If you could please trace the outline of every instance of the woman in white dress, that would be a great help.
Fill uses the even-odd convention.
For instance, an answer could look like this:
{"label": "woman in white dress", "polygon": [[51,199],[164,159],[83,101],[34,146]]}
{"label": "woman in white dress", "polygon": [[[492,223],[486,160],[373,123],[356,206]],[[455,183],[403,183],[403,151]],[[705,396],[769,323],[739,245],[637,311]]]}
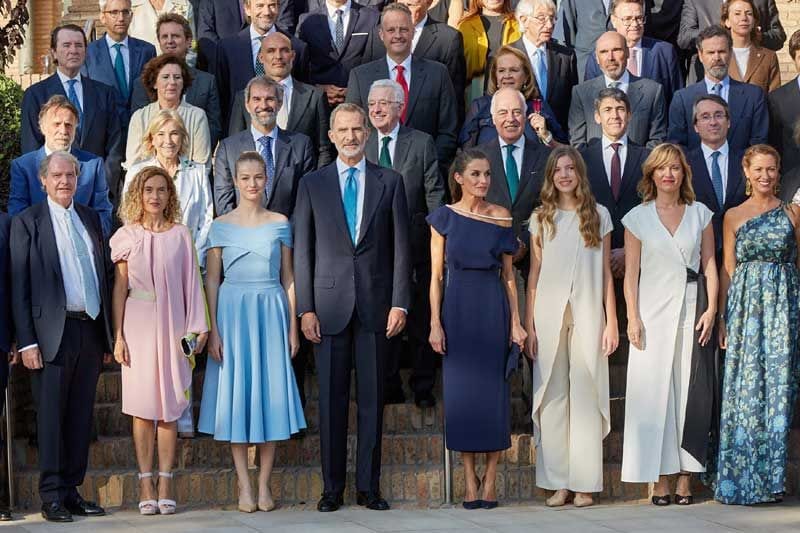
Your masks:
{"label": "woman in white dress", "polygon": [[610,432],[608,369],[607,358],[617,347],[619,339],[614,290],[610,266],[612,220],[606,208],[595,203],[588,181],[585,163],[575,147],[561,146],[552,151],[547,162],[541,194],[541,205],[530,219],[531,262],[526,303],[526,354],[536,362],[533,366],[533,418],[536,436],[536,486],[556,492],[546,501],[548,506],[563,506],[575,492],[574,506],[583,507],[594,504],[592,493],[603,491],[603,438]]}
{"label": "woman in white dress", "polygon": [[[695,457],[685,449],[687,418],[697,416],[688,406],[695,345],[705,346],[711,339],[717,305],[718,279],[715,259],[711,209],[696,201],[691,182],[691,172],[682,151],[677,145],[665,143],[655,148],[643,166],[643,177],[638,187],[644,202],[629,212],[621,221],[625,227],[625,273],[624,284],[630,345],[626,392],[622,478],[623,482],[656,482],[651,502],[656,505],[668,505],[670,501],[670,475],[679,474],[674,503],[685,505],[691,504],[691,472],[705,472],[704,458]],[[698,277],[701,267],[706,279],[708,301],[704,312],[697,313]]]}

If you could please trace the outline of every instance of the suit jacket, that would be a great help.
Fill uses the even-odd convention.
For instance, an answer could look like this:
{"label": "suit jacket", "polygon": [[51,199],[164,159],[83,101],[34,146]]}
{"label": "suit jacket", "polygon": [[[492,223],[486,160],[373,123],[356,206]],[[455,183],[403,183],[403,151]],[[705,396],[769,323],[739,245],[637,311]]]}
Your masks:
{"label": "suit jacket", "polygon": [[584,81],[585,66],[588,56],[594,52],[596,40],[605,32],[613,29],[610,20],[610,14],[606,12],[604,2],[600,0],[561,0],[558,18],[553,34],[553,38],[575,49],[577,61],[579,80]]}
{"label": "suit jacket", "polygon": [[[441,166],[447,168],[455,154],[458,131],[458,115],[456,107],[455,91],[446,68],[440,63],[419,58],[411,58],[411,75],[405,126],[427,133],[434,138],[437,148],[437,157]],[[351,72],[347,88],[346,102],[356,103],[366,110],[370,87],[375,80],[391,78],[385,57],[354,68]]]}
{"label": "suit jacket", "polygon": [[[730,80],[728,103],[730,108],[731,126],[727,136],[729,145],[733,152],[743,151],[751,145],[768,142],[769,119],[765,95],[761,88],[734,80]],[[690,150],[699,147],[700,139],[693,127],[692,118],[692,108],[696,99],[700,96],[707,94],[705,79],[675,93],[669,112],[669,129],[667,138],[671,141],[682,145]]]}
{"label": "suit jacket", "polygon": [[[684,0],[680,23],[680,27],[677,39],[678,47],[689,50],[695,50],[695,42],[700,32],[708,26],[720,23],[720,17],[722,0]],[[786,34],[779,19],[779,15],[775,0],[753,0],[760,14],[760,20],[758,24],[762,30],[762,45],[767,48],[776,51],[781,49],[786,39]]]}
{"label": "suit jacket", "polygon": [[611,190],[610,179],[605,170],[602,154],[602,139],[594,139],[584,146],[580,151],[586,163],[590,185],[597,202],[607,208],[611,216],[614,227],[612,234],[612,249],[624,248],[624,227],[621,220],[629,211],[641,203],[641,199],[637,191],[638,184],[642,177],[642,166],[650,153],[649,149],[628,141],[626,158],[622,176],[622,183],[619,199],[615,201]]}
{"label": "suit jacket", "polygon": [[751,46],[745,73],[740,72],[738,64],[732,55],[729,66],[729,75],[732,79],[759,86],[766,94],[780,87],[781,83],[780,68],[777,55],[774,51],[758,46]]}
{"label": "suit jacket", "polygon": [[[578,84],[578,75],[576,54],[574,49],[552,40],[546,44],[547,54],[547,102],[554,113],[563,131],[568,131],[568,118],[573,86]],[[527,54],[523,39],[519,39],[510,45]],[[533,75],[534,81],[541,92],[538,81]]]}
{"label": "suit jacket", "polygon": [[323,9],[303,14],[298,21],[297,37],[307,45],[309,58],[308,71],[308,82],[314,84],[330,84],[346,88],[351,70],[362,63],[369,35],[374,32],[379,21],[379,12],[374,9],[352,2],[342,53],[335,50],[328,23],[327,10]]}
{"label": "suit jacket", "polygon": [[[32,206],[13,218],[11,229],[11,271],[14,282],[12,286],[12,309],[18,345],[22,347],[37,343],[44,361],[52,362],[57,354],[62,338],[66,316],[66,298],[57,245],[48,202],[44,201]],[[112,345],[111,292],[113,269],[107,245],[102,236],[100,219],[95,211],[76,202],[75,209],[92,240],[94,252],[93,257],[101,303],[100,319],[103,323],[106,343],[105,351],[110,354]]]}
{"label": "suit jacket", "polygon": [[[316,156],[317,168],[321,168],[331,162],[336,156],[335,149],[328,136],[330,113],[325,92],[313,86],[294,80],[291,98],[291,102],[286,131],[301,133],[308,136],[312,142]],[[249,130],[251,123],[251,118],[245,106],[243,89],[235,95],[228,128],[228,132],[230,136],[242,131]]]}
{"label": "suit jacket", "polygon": [[[11,310],[11,289],[10,266],[10,237],[11,217],[6,213],[0,211],[0,353],[9,353],[13,336],[13,324]],[[8,357],[0,357],[0,392],[4,391],[8,376]]]}
{"label": "suit jacket", "polygon": [[[429,15],[427,19],[413,53],[414,57],[439,62],[446,66],[455,90],[457,102],[457,108],[460,115],[460,123],[463,119],[463,114],[466,106],[465,101],[466,66],[465,62],[463,38],[461,33],[445,23],[432,19]],[[372,32],[369,37],[363,63],[386,58],[386,49],[377,32]]]}
{"label": "suit jacket", "polygon": [[[667,106],[670,104],[673,94],[684,87],[684,78],[679,65],[678,58],[675,48],[669,43],[644,36],[641,41],[642,55],[640,77],[652,80],[662,85]],[[597,62],[596,56],[593,54],[587,59],[585,78],[587,80],[602,76],[602,72]]]}
{"label": "suit jacket", "polygon": [[776,148],[782,157],[782,168],[787,170],[800,166],[800,148],[794,139],[794,127],[800,117],[800,87],[798,79],[794,79],[767,95],[770,121],[769,138],[769,143]]}
{"label": "suit jacket", "polygon": [[[109,190],[102,158],[81,150],[74,148],[69,152],[77,158],[80,164],[80,172],[74,197],[76,202],[94,209],[100,217],[104,237],[110,236],[113,216],[113,207],[109,199]],[[8,213],[15,216],[32,205],[43,201],[48,197],[42,189],[38,171],[40,163],[46,158],[45,147],[23,155],[13,160],[11,164],[11,182],[8,203]]]}
{"label": "suit jacket", "polygon": [[[222,128],[219,92],[214,76],[204,71],[188,67],[193,81],[186,91],[184,97],[186,102],[205,111],[208,121],[211,145],[212,149],[221,138],[222,134]],[[131,99],[131,114],[151,103],[140,76],[134,82]]]}
{"label": "suit jacket", "polygon": [[[667,119],[663,88],[655,81],[629,75],[630,79],[627,92],[632,112],[626,133],[632,143],[653,148],[665,139],[667,132]],[[599,92],[605,87],[605,78],[602,76],[585,82],[573,88],[569,119],[570,143],[579,149],[590,140],[602,137],[602,128],[594,120],[594,101]]]}
{"label": "suit jacket", "polygon": [[[306,8],[304,12],[314,12],[322,9],[326,6],[325,0],[298,0],[298,3],[304,3]],[[358,3],[362,6],[369,7],[382,12],[383,7],[388,4],[391,0],[367,0]]]}
{"label": "suit jacket", "polygon": [[783,174],[780,185],[779,198],[787,204],[792,202],[794,196],[800,188],[800,167],[795,167]]}
{"label": "suit jacket", "polygon": [[645,0],[645,12],[647,19],[645,26],[645,35],[652,38],[669,42],[671,44],[676,45],[676,43],[684,0]]}
{"label": "suit jacket", "polygon": [[[430,232],[426,216],[445,203],[445,186],[438,165],[434,141],[430,135],[404,126],[400,126],[395,144],[392,169],[402,175],[410,218],[410,236],[412,265],[430,262]],[[368,161],[377,165],[379,160],[378,132],[373,130],[367,140],[365,155]]]}
{"label": "suit jacket", "polygon": [[157,55],[155,48],[151,43],[128,36],[129,54],[129,76],[127,82],[128,94],[124,98],[118,85],[111,56],[104,36],[89,43],[86,53],[86,59],[82,69],[83,75],[114,88],[120,115],[122,122],[123,135],[125,134],[132,110],[131,105],[131,98],[133,91],[133,87],[140,75],[145,64]]}
{"label": "suit jacket", "polygon": [[411,301],[408,214],[402,176],[396,172],[366,162],[364,203],[359,235],[354,246],[347,228],[336,162],[305,176],[300,182],[294,216],[295,245],[294,258],[298,315],[312,311],[318,315],[322,335],[336,335],[346,327],[355,312],[366,330],[378,333],[384,332],[391,306],[408,309]]}
{"label": "suit jacket", "polygon": [[[276,174],[269,202],[262,200],[264,207],[291,217],[294,208],[298,182],[306,174],[315,168],[315,160],[310,139],[301,133],[292,133],[278,129],[275,144],[275,168]],[[234,186],[235,162],[243,151],[258,151],[251,133],[248,129],[221,141],[215,154],[214,177],[214,201],[217,215],[222,215],[232,210],[238,204],[239,192]]]}

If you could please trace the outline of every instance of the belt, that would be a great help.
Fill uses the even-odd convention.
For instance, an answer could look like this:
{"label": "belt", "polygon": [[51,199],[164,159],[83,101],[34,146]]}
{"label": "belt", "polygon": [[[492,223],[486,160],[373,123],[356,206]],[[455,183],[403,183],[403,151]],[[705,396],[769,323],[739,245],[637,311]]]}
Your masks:
{"label": "belt", "polygon": [[156,293],[138,289],[129,289],[128,296],[130,298],[139,300],[143,301],[156,302]]}
{"label": "belt", "polygon": [[71,319],[85,321],[89,321],[93,320],[88,314],[83,311],[66,311],[66,318]]}
{"label": "belt", "polygon": [[699,273],[692,270],[688,268],[686,268],[687,280],[686,278],[687,283],[690,283],[697,282],[699,278]]}

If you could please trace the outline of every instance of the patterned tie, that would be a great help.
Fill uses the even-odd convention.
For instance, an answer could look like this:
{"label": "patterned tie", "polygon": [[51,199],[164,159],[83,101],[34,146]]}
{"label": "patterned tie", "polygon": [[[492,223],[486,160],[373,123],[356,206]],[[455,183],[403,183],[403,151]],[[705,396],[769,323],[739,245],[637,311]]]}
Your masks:
{"label": "patterned tie", "polygon": [[542,101],[547,99],[547,67],[543,51],[538,48],[534,54],[535,59],[534,64],[535,74],[537,81]]}
{"label": "patterned tie", "polygon": [[629,56],[627,65],[627,69],[631,74],[635,76],[639,76],[638,59],[638,49],[634,47],[629,49]]}
{"label": "patterned tie", "polygon": [[407,110],[409,102],[409,87],[406,79],[404,75],[405,67],[401,65],[397,65],[395,69],[397,73],[396,82],[401,85],[404,93],[404,103],[400,118],[401,123],[404,124],[406,123],[407,114]]}
{"label": "patterned tie", "polygon": [[712,159],[711,170],[711,175],[712,185],[720,208],[724,207],[723,184],[722,175],[718,159],[721,154],[719,151],[714,151],[711,155]]}
{"label": "patterned tie", "polygon": [[722,84],[718,83],[716,83],[711,87],[712,94],[714,94],[721,97]]}
{"label": "patterned tie", "polygon": [[513,152],[516,146],[511,144],[504,146],[507,150],[507,154],[505,163],[506,177],[512,202],[515,200],[518,191],[519,181],[519,172],[516,161],[513,156]]}
{"label": "patterned tie", "polygon": [[335,22],[335,33],[334,44],[337,52],[341,55],[344,45],[344,33],[343,14],[343,10],[337,9],[335,12],[336,19]]}
{"label": "patterned tie", "polygon": [[125,72],[124,59],[122,53],[122,43],[117,43],[112,46],[116,51],[116,55],[114,63],[114,67],[115,75],[118,87],[124,99],[127,100],[129,96],[129,91],[127,79]]}
{"label": "patterned tie", "polygon": [[[254,70],[256,76],[265,76],[265,69],[263,64],[260,59],[260,47],[259,49],[259,53],[256,54]],[[259,36],[258,39],[260,43],[265,36]]]}
{"label": "patterned tie", "polygon": [[343,196],[343,205],[348,229],[354,246],[357,240],[356,228],[357,222],[357,209],[358,183],[356,176],[357,169],[352,167],[348,169],[348,175],[345,184]]}
{"label": "patterned tie", "polygon": [[391,136],[386,136],[382,138],[382,145],[380,150],[379,161],[379,165],[386,168],[392,168],[392,162],[391,157],[389,151],[389,144],[392,140]]}
{"label": "patterned tie", "polygon": [[75,253],[79,264],[81,276],[83,284],[85,311],[93,320],[99,315],[100,307],[100,301],[98,288],[95,279],[92,267],[93,258],[87,246],[76,225],[75,218],[79,215],[73,210],[67,210],[65,213],[66,220]]}
{"label": "patterned tie", "polygon": [[284,96],[282,105],[277,114],[277,124],[280,129],[286,130],[288,127],[288,122],[291,93],[287,89],[285,84],[281,82],[281,86],[284,87]]}
{"label": "patterned tie", "polygon": [[259,143],[261,148],[260,152],[266,164],[267,180],[265,190],[267,201],[270,199],[274,180],[275,170],[275,166],[272,151],[272,137],[268,136],[263,136],[259,138]]}
{"label": "patterned tie", "polygon": [[79,121],[78,125],[76,129],[76,139],[81,139],[80,133],[83,122],[83,110],[78,97],[75,87],[77,80],[71,79],[73,80],[68,80],[68,90],[67,95],[70,102],[75,106],[78,111],[79,117]]}
{"label": "patterned tie", "polygon": [[621,176],[621,162],[619,154],[619,149],[622,143],[612,143],[611,146],[614,151],[611,161],[611,184],[610,182],[613,197],[615,201],[618,201],[620,194],[622,177]]}
{"label": "patterned tie", "polygon": [[613,81],[608,84],[608,88],[619,89],[621,85],[621,82],[617,81]]}

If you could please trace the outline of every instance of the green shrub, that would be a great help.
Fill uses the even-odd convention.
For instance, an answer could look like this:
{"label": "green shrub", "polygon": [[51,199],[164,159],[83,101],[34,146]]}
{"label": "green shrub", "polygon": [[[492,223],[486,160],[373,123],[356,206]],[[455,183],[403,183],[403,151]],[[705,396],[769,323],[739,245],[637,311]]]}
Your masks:
{"label": "green shrub", "polygon": [[19,84],[0,73],[0,205],[4,211],[7,203],[10,181],[10,168],[12,160],[19,156],[21,151],[20,140],[20,134],[21,124],[20,119],[23,91]]}

